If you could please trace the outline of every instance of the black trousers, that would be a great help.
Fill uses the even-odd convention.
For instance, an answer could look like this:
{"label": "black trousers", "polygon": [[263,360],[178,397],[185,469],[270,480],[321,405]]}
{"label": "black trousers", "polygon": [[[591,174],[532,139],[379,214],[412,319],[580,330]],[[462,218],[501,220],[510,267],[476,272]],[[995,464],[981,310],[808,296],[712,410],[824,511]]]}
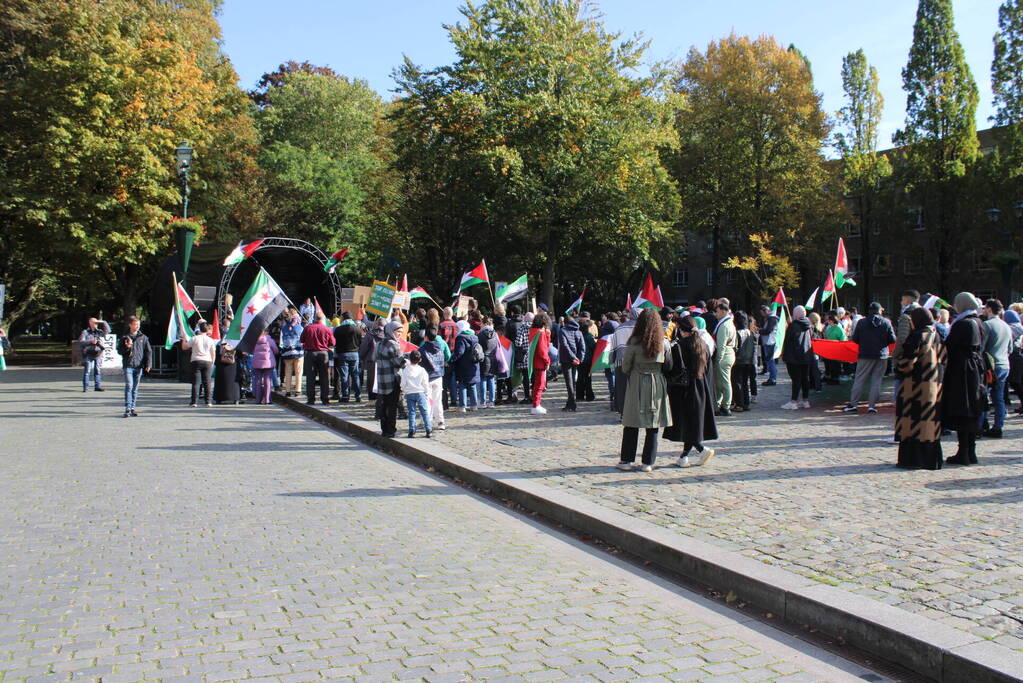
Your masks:
{"label": "black trousers", "polygon": [[750,397],[751,381],[754,388],[756,385],[756,369],[753,364],[743,365],[737,364],[733,366],[731,373],[731,379],[733,390],[733,403],[738,406],[747,409],[750,407]]}
{"label": "black trousers", "polygon": [[808,399],[810,390],[810,365],[804,364],[798,364],[786,363],[787,369],[792,380],[791,399],[794,401],[798,399],[801,391],[803,399]]}
{"label": "black trousers", "polygon": [[[638,441],[639,428],[629,427],[623,427],[623,432],[620,458],[620,462],[631,463],[635,461]],[[658,440],[659,428],[646,429],[641,462],[645,465],[653,465],[656,459],[658,447]]]}
{"label": "black trousers", "polygon": [[577,406],[576,399],[576,391],[578,371],[578,366],[567,365],[563,367],[563,371],[567,396],[565,408],[571,410],[575,410]]}
{"label": "black trousers", "polygon": [[951,462],[967,465],[978,463],[976,452],[977,430],[973,425],[961,428],[957,430],[958,444],[957,454],[950,459]]}
{"label": "black trousers", "polygon": [[400,395],[400,390],[396,387],[393,391],[387,394],[380,394],[379,399],[381,402],[381,410],[380,419],[381,431],[384,436],[394,436],[396,433],[396,425]]}
{"label": "black trousers", "polygon": [[307,387],[307,396],[309,404],[315,402],[317,383],[320,388],[321,401],[327,402],[330,389],[330,378],[326,351],[306,351],[304,361]]}
{"label": "black trousers", "polygon": [[196,403],[200,386],[201,386],[206,403],[209,404],[212,396],[210,389],[212,370],[212,364],[208,361],[191,361],[191,368],[193,376],[190,404]]}
{"label": "black trousers", "polygon": [[588,367],[579,366],[577,384],[577,399],[583,401],[595,401],[595,396],[593,390],[592,379],[592,375]]}

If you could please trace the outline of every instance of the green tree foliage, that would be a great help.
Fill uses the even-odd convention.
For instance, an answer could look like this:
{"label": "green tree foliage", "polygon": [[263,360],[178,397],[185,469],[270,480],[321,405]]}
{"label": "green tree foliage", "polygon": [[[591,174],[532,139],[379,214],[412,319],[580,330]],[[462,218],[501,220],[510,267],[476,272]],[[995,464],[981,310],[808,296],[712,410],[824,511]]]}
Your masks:
{"label": "green tree foliage", "polygon": [[878,131],[882,118],[884,102],[879,86],[878,70],[869,64],[862,49],[844,56],[842,66],[842,82],[847,104],[837,112],[838,129],[835,134],[835,146],[842,158],[842,179],[846,193],[852,196],[855,207],[855,217],[860,227],[862,272],[856,275],[863,287],[862,294],[864,301],[871,301],[872,249],[871,238],[879,217],[879,208],[892,189],[887,181],[892,176],[892,167],[886,156],[877,154]]}
{"label": "green tree foliage", "polygon": [[289,236],[307,240],[328,252],[343,246],[351,247],[350,255],[339,268],[339,273],[364,278],[371,274],[377,258],[375,239],[380,213],[369,209],[380,204],[378,175],[383,168],[382,155],[385,145],[380,133],[382,106],[379,96],[363,81],[297,69],[265,90],[265,106],[256,113],[262,147],[258,161],[268,174],[272,201],[271,222]]}
{"label": "green tree foliage", "polygon": [[[199,0],[171,4],[122,0],[66,0],[40,4],[19,0],[0,0],[0,30],[6,39],[0,49],[0,114],[8,128],[0,143],[6,191],[0,205],[4,229],[31,239],[17,241],[25,252],[21,261],[41,273],[57,271],[61,280],[80,278],[79,287],[98,297],[104,288],[120,302],[125,314],[134,312],[141,286],[158,256],[168,252],[172,237],[166,223],[178,203],[178,187],[174,173],[173,149],[182,138],[194,142],[197,161],[206,157],[211,145],[237,137],[237,128],[245,119],[229,65],[217,50],[216,4]],[[233,167],[225,165],[216,186],[224,189]],[[224,207],[235,201],[221,188]],[[196,171],[196,181],[204,180],[201,169]]]}
{"label": "green tree foliage", "polygon": [[[407,228],[426,234],[427,249],[442,250],[452,241],[467,258],[444,273],[443,254],[432,254],[446,279],[481,255],[493,263],[521,257],[524,263],[539,264],[543,300],[552,305],[559,272],[571,263],[585,263],[588,271],[609,263],[653,261],[662,250],[653,247],[672,240],[678,200],[659,153],[676,145],[668,107],[657,95],[658,80],[634,77],[646,45],[606,32],[591,6],[578,0],[494,0],[462,7],[463,21],[447,28],[458,55],[455,63],[426,73],[407,61],[397,75],[401,97],[393,115],[397,138],[396,163],[411,202],[425,197],[430,205],[402,213],[406,217],[427,219]],[[454,215],[445,215],[444,201],[454,204]],[[423,152],[420,160],[410,153],[412,149]]]}
{"label": "green tree foliage", "polygon": [[1023,0],[1006,0],[999,9],[998,30],[994,37],[994,57],[991,77],[995,111],[994,121],[996,125],[1005,127],[1001,139],[1003,150],[1009,164],[1006,170],[1013,178],[1023,173]]}
{"label": "green tree foliage", "polygon": [[814,89],[809,64],[798,50],[782,48],[773,38],[733,36],[711,43],[705,53],[693,48],[674,74],[677,99],[676,123],[681,147],[671,165],[679,182],[685,227],[710,237],[715,280],[720,266],[741,270],[751,294],[762,295],[778,285],[793,286],[797,263],[823,260],[825,237],[831,237],[836,209],[823,190],[827,178],[820,149],[829,131],[819,94]]}
{"label": "green tree foliage", "polygon": [[970,222],[965,216],[962,199],[968,174],[978,155],[975,118],[978,99],[978,90],[965,58],[954,24],[951,0],[919,0],[908,62],[902,73],[907,105],[905,128],[896,134],[896,142],[905,146],[904,183],[923,208],[927,228],[932,231],[940,290],[945,292],[947,285],[946,275],[953,250]]}

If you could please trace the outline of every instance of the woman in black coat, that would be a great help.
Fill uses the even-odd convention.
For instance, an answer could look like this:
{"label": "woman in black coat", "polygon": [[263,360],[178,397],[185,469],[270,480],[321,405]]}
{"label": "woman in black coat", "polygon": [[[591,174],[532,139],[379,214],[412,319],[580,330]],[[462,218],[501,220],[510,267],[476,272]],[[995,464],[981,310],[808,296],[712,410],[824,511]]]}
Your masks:
{"label": "woman in black coat", "polygon": [[946,459],[946,463],[965,465],[977,463],[976,444],[980,415],[988,408],[988,393],[984,381],[984,365],[980,350],[983,345],[986,328],[975,311],[981,304],[971,293],[963,292],[955,296],[954,305],[958,314],[945,341],[947,360],[943,381],[941,409],[944,428],[956,431],[958,436],[958,449],[955,455]]}
{"label": "woman in black coat", "polygon": [[[699,330],[695,321],[690,315],[678,322],[670,350],[672,362],[667,381],[672,425],[664,429],[662,437],[670,441],[683,442],[683,450],[677,463],[681,468],[705,464],[715,453],[714,449],[704,447],[704,441],[718,439],[714,413],[714,393],[709,369],[711,358],[706,346],[699,336]],[[690,461],[689,454],[694,447],[699,455],[695,462]]]}
{"label": "woman in black coat", "polygon": [[781,406],[784,409],[810,408],[809,393],[811,386],[811,367],[816,361],[812,346],[812,326],[803,306],[796,306],[792,313],[792,321],[788,324],[783,342],[782,359],[785,363],[792,382],[791,401]]}
{"label": "woman in black coat", "polygon": [[213,395],[214,402],[218,404],[236,404],[240,402],[240,388],[238,380],[236,355],[233,349],[222,340],[215,348],[215,373]]}

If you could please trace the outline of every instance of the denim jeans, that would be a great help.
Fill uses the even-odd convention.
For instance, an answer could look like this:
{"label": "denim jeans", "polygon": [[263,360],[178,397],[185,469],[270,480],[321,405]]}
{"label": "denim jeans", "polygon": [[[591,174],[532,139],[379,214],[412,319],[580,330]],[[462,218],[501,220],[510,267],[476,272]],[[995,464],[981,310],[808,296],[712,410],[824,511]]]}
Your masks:
{"label": "denim jeans", "polygon": [[338,366],[340,383],[340,391],[342,400],[348,400],[353,393],[356,399],[360,398],[360,373],[359,356],[358,352],[346,352],[335,357],[335,362]]}
{"label": "denim jeans", "polygon": [[[995,384],[989,390],[991,402],[995,413],[992,428],[998,430],[1003,428],[1007,412],[1005,401],[1005,389],[1006,383],[1009,373],[1009,369],[994,369]],[[989,411],[985,411],[981,416],[978,422],[978,427],[988,420],[988,415]]]}
{"label": "denim jeans", "polygon": [[766,360],[766,364],[768,372],[768,380],[771,382],[777,382],[777,361],[774,356],[775,356],[776,345],[764,345],[764,355]]}
{"label": "denim jeans", "polygon": [[457,382],[459,401],[459,407],[476,407],[478,403],[477,383],[470,384]]}
{"label": "denim jeans", "polygon": [[496,396],[496,379],[493,375],[488,377],[482,377],[479,386],[478,384],[479,402],[480,405],[484,405],[495,402]]}
{"label": "denim jeans", "polygon": [[135,409],[136,405],[138,389],[143,373],[143,368],[124,368],[125,386],[125,411],[127,412]]}
{"label": "denim jeans", "polygon": [[87,390],[91,374],[94,378],[94,384],[95,388],[101,388],[102,382],[102,357],[95,359],[83,359],[84,366],[83,377],[83,390]]}
{"label": "denim jeans", "polygon": [[616,389],[615,376],[613,368],[606,368],[603,370],[607,383],[611,402],[614,406],[616,395]]}
{"label": "denim jeans", "polygon": [[426,394],[422,393],[413,393],[411,394],[406,394],[406,403],[408,416],[409,432],[414,434],[417,429],[417,411],[422,419],[427,433],[432,432],[432,427],[431,412]]}

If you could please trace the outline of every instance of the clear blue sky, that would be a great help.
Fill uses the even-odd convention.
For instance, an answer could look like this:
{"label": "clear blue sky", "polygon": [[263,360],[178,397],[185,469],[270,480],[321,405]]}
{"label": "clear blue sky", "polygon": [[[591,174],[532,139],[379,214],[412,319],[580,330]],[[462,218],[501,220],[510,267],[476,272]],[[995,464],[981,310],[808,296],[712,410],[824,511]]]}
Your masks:
{"label": "clear blue sky", "polygon": [[[640,32],[652,43],[647,55],[649,61],[683,58],[692,45],[704,49],[709,41],[729,34],[772,35],[784,46],[793,43],[811,59],[817,89],[823,93],[825,107],[830,113],[842,106],[841,59],[846,53],[863,47],[870,62],[877,67],[886,104],[880,145],[887,146],[889,136],[903,124],[905,99],[901,87],[901,71],[907,60],[917,2],[913,0],[721,0],[601,0],[595,4],[604,15],[607,29],[629,35]],[[405,55],[427,68],[452,62],[453,52],[442,24],[458,22],[461,0],[392,0],[388,2],[341,0],[226,0],[221,20],[224,33],[224,48],[238,70],[241,86],[249,90],[263,73],[274,70],[282,61],[295,60],[330,66],[341,74],[364,79],[388,100],[394,85],[390,75]],[[987,128],[991,114],[990,68],[1000,0],[954,0],[956,26],[980,92],[977,126]]]}

